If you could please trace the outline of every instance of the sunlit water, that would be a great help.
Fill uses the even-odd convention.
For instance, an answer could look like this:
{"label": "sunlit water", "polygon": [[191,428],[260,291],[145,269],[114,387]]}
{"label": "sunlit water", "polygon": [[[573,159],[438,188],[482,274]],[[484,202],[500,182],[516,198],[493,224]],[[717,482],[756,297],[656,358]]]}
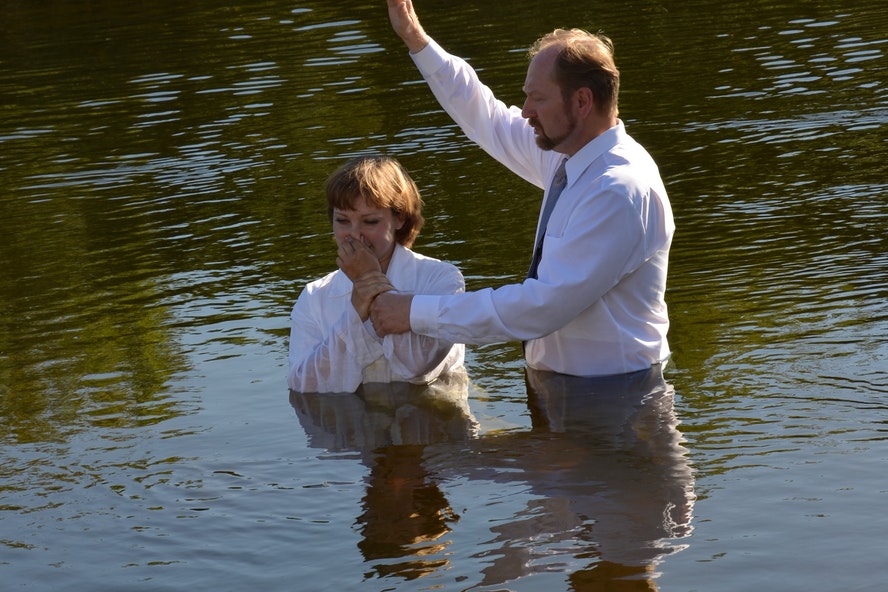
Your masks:
{"label": "sunlit water", "polygon": [[336,262],[320,192],[324,178],[345,156],[374,149],[394,153],[411,169],[425,196],[427,223],[416,249],[460,265],[471,288],[519,280],[526,268],[540,193],[507,173],[464,139],[432,100],[387,22],[383,3],[268,1],[238,6],[209,1],[158,8],[138,4],[7,3],[0,7],[0,417],[0,579],[4,590],[238,589],[303,590],[875,590],[885,585],[888,446],[888,144],[888,14],[875,2],[661,2],[577,4],[416,2],[427,28],[444,46],[467,57],[505,100],[520,102],[527,43],[558,25],[602,29],[614,38],[623,78],[621,117],[660,163],[678,221],[668,291],[674,355],[665,375],[672,389],[652,389],[642,406],[612,394],[579,404],[572,395],[592,388],[569,383],[527,386],[518,344],[470,348],[464,398],[391,391],[338,398],[289,397],[285,383],[288,311],[305,282],[330,271]]}

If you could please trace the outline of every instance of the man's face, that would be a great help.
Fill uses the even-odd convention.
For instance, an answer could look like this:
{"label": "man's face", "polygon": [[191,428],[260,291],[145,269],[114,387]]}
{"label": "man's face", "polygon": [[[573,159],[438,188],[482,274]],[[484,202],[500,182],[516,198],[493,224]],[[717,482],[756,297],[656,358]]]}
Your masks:
{"label": "man's face", "polygon": [[565,101],[560,87],[556,81],[553,74],[555,52],[553,47],[541,52],[534,57],[529,65],[524,87],[526,98],[522,110],[522,115],[535,130],[537,146],[544,150],[560,149],[561,152],[567,152],[563,145],[572,137],[578,126],[578,119],[573,112],[571,102]]}

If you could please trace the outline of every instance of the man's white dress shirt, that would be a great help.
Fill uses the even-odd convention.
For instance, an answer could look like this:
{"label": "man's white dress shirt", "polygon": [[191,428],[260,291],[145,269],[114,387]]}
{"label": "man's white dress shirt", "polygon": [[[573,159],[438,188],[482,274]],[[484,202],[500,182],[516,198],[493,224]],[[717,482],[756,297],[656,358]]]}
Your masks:
{"label": "man's white dress shirt", "polygon": [[[370,321],[362,322],[351,302],[352,283],[342,270],[337,270],[307,285],[292,308],[288,384],[292,390],[300,392],[353,392],[363,383],[383,383],[399,381],[418,383],[432,383],[441,373],[459,370],[464,372],[464,345],[412,333],[377,337]],[[464,279],[459,270],[452,264],[418,254],[397,244],[386,275],[397,291],[420,294],[453,294],[464,291]]]}
{"label": "man's white dress shirt", "polygon": [[[473,344],[526,340],[525,359],[531,368],[581,376],[597,376],[626,373],[648,368],[667,359],[670,352],[666,336],[669,324],[664,297],[669,249],[674,231],[672,211],[657,166],[647,152],[627,134],[622,121],[586,145],[566,162],[567,183],[549,220],[537,279],[491,289],[446,296],[418,295],[412,301],[410,320],[413,331],[448,341]],[[444,109],[459,124],[468,137],[512,171],[539,188],[548,187],[563,155],[538,148],[533,129],[521,115],[521,110],[498,101],[465,61],[449,54],[433,41],[412,57]],[[509,196],[501,196],[507,206]]]}

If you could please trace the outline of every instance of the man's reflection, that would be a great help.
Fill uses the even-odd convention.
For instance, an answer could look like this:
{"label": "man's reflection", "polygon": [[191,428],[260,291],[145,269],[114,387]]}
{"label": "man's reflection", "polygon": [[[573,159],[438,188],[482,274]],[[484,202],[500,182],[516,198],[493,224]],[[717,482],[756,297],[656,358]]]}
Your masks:
{"label": "man's reflection", "polygon": [[529,370],[526,375],[532,431],[484,438],[484,467],[476,467],[475,473],[485,479],[523,481],[530,485],[531,500],[510,519],[493,526],[495,548],[485,553],[490,563],[485,567],[482,585],[498,584],[543,571],[565,571],[572,591],[656,590],[655,566],[665,555],[682,548],[675,540],[691,534],[691,512],[694,500],[692,471],[686,456],[673,407],[674,392],[658,369],[615,377],[589,379]]}
{"label": "man's reflection", "polygon": [[395,575],[408,579],[421,577],[447,566],[446,544],[439,542],[458,518],[433,477],[425,467],[425,452],[428,445],[465,443],[477,436],[477,424],[468,406],[468,379],[464,373],[451,373],[447,378],[422,386],[405,383],[363,384],[355,394],[338,393],[328,394],[290,392],[290,400],[308,437],[310,446],[335,451],[358,451],[370,469],[362,514],[356,521],[361,529],[362,539],[358,546],[367,562],[372,562],[374,573],[379,577]]}

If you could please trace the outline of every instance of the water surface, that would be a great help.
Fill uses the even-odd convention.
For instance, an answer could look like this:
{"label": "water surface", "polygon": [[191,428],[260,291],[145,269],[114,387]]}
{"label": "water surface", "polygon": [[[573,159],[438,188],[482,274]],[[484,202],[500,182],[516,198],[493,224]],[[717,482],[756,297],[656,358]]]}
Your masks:
{"label": "water surface", "polygon": [[593,387],[526,383],[519,344],[472,347],[468,353],[469,382],[436,404],[414,393],[390,392],[294,401],[285,384],[288,311],[304,283],[333,269],[336,258],[322,202],[322,181],[346,156],[385,151],[402,159],[424,192],[427,222],[416,249],[461,266],[470,289],[519,280],[526,270],[540,195],[468,142],[434,103],[377,3],[257,1],[238,6],[207,0],[172,6],[108,3],[76,5],[53,0],[0,6],[0,324],[0,573],[10,590],[288,589],[309,590],[876,590],[884,581],[888,451],[888,169],[886,161],[888,15],[873,2],[734,2],[487,3],[464,7],[433,0],[417,3],[426,27],[444,46],[467,58],[504,100],[519,103],[529,42],[558,25],[601,29],[613,37],[622,74],[621,118],[659,162],[678,222],[668,289],[673,355],[662,387],[632,391],[641,397],[554,417],[542,403]]}

